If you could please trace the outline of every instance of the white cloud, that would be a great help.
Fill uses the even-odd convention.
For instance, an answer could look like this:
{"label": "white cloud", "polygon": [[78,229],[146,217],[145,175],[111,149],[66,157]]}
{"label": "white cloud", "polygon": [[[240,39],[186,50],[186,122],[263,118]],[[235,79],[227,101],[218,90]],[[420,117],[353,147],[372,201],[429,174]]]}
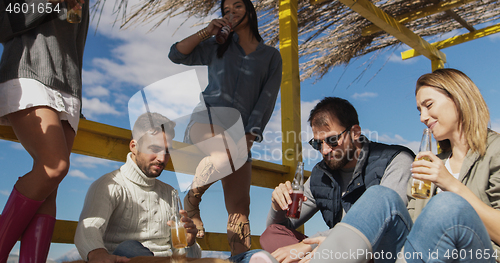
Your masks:
{"label": "white cloud", "polygon": [[13,149],[18,150],[23,150],[23,151],[25,150],[21,143],[12,143],[11,146]]}
{"label": "white cloud", "polygon": [[82,72],[82,81],[83,85],[99,85],[105,83],[110,79],[104,75],[104,74],[94,69],[95,70],[86,71],[88,70],[83,69]]}
{"label": "white cloud", "polygon": [[108,114],[115,115],[120,115],[120,112],[117,111],[114,106],[113,106],[106,102],[102,102],[97,98],[88,99],[84,97],[83,99],[82,97],[82,102],[83,114],[87,117],[94,117],[98,115]]}
{"label": "white cloud", "polygon": [[90,156],[74,156],[76,157],[72,157],[71,164],[71,165],[75,167],[96,168],[99,166],[105,166],[107,167],[112,166],[117,163],[112,161],[104,159],[92,157]]}
{"label": "white cloud", "polygon": [[392,62],[402,64],[407,64],[405,65],[412,64],[418,62],[419,57],[410,58],[410,59],[403,60],[401,56],[401,52],[407,51],[405,50],[410,50],[411,48],[403,50],[400,52],[396,51],[395,52],[390,54],[388,58],[389,62]]}
{"label": "white cloud", "polygon": [[[401,136],[397,134],[393,135],[385,134],[380,134],[376,131],[372,131],[368,129],[364,129],[362,132],[369,140],[388,144],[396,144],[405,146],[412,150],[414,153],[418,153],[420,142],[418,141],[409,141],[405,139]],[[435,151],[436,153],[436,149],[432,149]]]}
{"label": "white cloud", "polygon": [[83,172],[79,170],[72,170],[68,172],[68,176],[73,177],[79,178],[85,180],[94,180],[94,179],[89,177]]}
{"label": "white cloud", "polygon": [[[202,86],[206,86],[207,82],[207,75],[205,67],[189,67],[173,64],[168,57],[169,50],[171,45],[198,31],[205,25],[199,23],[199,19],[193,19],[186,21],[185,17],[178,16],[167,20],[159,27],[153,31],[149,31],[155,22],[144,24],[139,24],[127,29],[120,29],[118,24],[114,25],[116,15],[113,11],[113,5],[107,4],[104,8],[103,12],[100,18],[100,23],[96,33],[111,39],[116,40],[117,43],[111,51],[111,56],[94,58],[91,63],[93,68],[84,72],[84,77],[90,78],[85,80],[85,84],[96,84],[105,86],[124,86],[119,83],[126,83],[133,86],[144,87],[154,82],[174,74],[190,69],[197,68],[202,81]],[[135,6],[140,1],[133,0],[128,3],[129,7]],[[89,32],[95,30],[95,20],[89,30]],[[194,24],[198,24],[196,27],[189,27]],[[106,83],[109,85],[102,85]]]}
{"label": "white cloud", "polygon": [[378,96],[378,94],[377,93],[369,92],[365,92],[363,93],[354,93],[354,95],[352,95],[352,98],[358,100],[366,100],[370,98],[374,98]]}
{"label": "white cloud", "polygon": [[110,91],[107,89],[101,86],[95,86],[93,87],[89,87],[85,89],[85,93],[89,96],[94,97],[106,97],[110,95]]}
{"label": "white cloud", "polygon": [[0,194],[5,196],[9,196],[10,195],[10,191],[6,190],[0,190]]}

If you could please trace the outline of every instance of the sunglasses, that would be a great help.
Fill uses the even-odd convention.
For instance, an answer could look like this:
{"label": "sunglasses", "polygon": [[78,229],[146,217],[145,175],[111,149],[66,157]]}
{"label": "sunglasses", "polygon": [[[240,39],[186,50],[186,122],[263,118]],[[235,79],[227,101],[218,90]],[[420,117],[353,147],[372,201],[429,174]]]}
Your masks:
{"label": "sunglasses", "polygon": [[319,151],[321,151],[322,146],[323,142],[327,144],[329,147],[333,148],[338,146],[338,142],[340,137],[346,132],[350,130],[350,127],[349,127],[339,134],[328,137],[322,140],[312,139],[309,142],[310,145],[315,149]]}

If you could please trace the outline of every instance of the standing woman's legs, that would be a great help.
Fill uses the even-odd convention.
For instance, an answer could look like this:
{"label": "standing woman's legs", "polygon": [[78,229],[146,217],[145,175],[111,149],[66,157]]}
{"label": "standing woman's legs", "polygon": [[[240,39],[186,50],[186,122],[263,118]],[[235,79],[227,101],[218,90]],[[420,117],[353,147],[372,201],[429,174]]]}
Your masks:
{"label": "standing woman's legs", "polygon": [[55,202],[57,187],[69,170],[69,157],[75,134],[66,122],[62,123],[59,118],[58,113],[49,107],[35,107],[9,114],[7,116],[18,139],[23,146],[33,158],[33,169],[18,180],[0,218],[0,263],[5,262],[11,249],[17,240],[28,226],[37,212],[46,216],[39,220],[50,226],[55,219],[56,207]]}
{"label": "standing woman's legs", "polygon": [[250,240],[250,228],[249,224],[250,202],[251,167],[251,162],[246,162],[242,167],[232,174],[221,179],[224,193],[226,209],[228,213],[227,238],[231,249],[231,255],[233,256],[249,250],[251,245]]}
{"label": "standing woman's legs", "polygon": [[[189,190],[184,199],[184,208],[197,227],[198,231],[197,238],[203,238],[205,233],[200,214],[199,204],[203,195],[208,188],[217,180],[232,173],[232,168],[231,163],[235,160],[231,154],[238,151],[238,147],[230,137],[225,136],[225,130],[221,127],[217,125],[194,123],[190,129],[190,141],[197,146],[200,151],[208,156],[203,158],[197,167],[191,190]],[[247,153],[244,152],[244,160],[247,160]],[[221,142],[225,139],[225,143]],[[243,139],[241,142],[245,143]]]}

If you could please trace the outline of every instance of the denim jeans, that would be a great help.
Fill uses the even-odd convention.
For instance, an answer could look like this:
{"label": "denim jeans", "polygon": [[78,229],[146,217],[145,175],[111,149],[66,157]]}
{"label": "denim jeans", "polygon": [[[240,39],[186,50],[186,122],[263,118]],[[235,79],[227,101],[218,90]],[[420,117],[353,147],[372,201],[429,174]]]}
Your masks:
{"label": "denim jeans", "polygon": [[[491,256],[493,252],[490,238],[481,220],[471,205],[459,195],[449,192],[443,192],[433,197],[413,224],[405,205],[397,193],[391,189],[381,186],[372,186],[361,196],[348,212],[342,221],[353,226],[362,232],[371,243],[373,250],[373,255],[377,262],[393,262],[399,257],[404,257],[407,262],[496,262]],[[400,250],[404,246],[404,253]]]}
{"label": "denim jeans", "polygon": [[256,250],[252,250],[244,252],[234,256],[231,256],[228,260],[235,263],[248,263],[252,255],[263,250],[259,249],[254,249]]}
{"label": "denim jeans", "polygon": [[[120,243],[113,253],[113,255],[122,256],[129,258],[140,256],[154,256],[154,254],[147,248],[143,246],[140,242],[133,240],[128,240]],[[229,258],[230,261],[236,263],[248,263],[250,259],[253,254],[264,250],[256,249],[257,250],[252,250],[238,254]]]}
{"label": "denim jeans", "polygon": [[115,250],[114,249],[113,255],[122,256],[129,258],[135,257],[138,256],[154,256],[153,252],[152,252],[147,248],[143,246],[140,242],[133,240],[128,240],[119,244]]}

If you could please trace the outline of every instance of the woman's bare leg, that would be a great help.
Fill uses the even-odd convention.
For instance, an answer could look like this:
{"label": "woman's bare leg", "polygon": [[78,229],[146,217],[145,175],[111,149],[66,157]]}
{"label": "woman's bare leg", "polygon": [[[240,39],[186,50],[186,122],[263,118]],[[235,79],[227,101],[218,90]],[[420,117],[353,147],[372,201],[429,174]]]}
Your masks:
{"label": "woman's bare leg", "polygon": [[[232,168],[228,160],[232,161],[230,151],[225,147],[236,147],[231,138],[226,138],[227,146],[221,141],[224,130],[220,126],[207,124],[196,123],[191,128],[190,135],[191,140],[198,148],[202,152],[208,156],[200,162],[196,171],[195,178],[193,181],[192,189],[188,192],[184,200],[184,205],[189,217],[191,218],[197,227],[198,231],[197,237],[200,238],[204,237],[204,229],[200,214],[199,205],[203,194],[213,183],[218,178],[232,173]],[[218,135],[220,139],[213,138]]]}
{"label": "woman's bare leg", "polygon": [[249,224],[250,202],[251,167],[251,162],[246,162],[242,167],[232,174],[221,179],[224,193],[226,209],[228,213],[227,238],[231,249],[231,255],[236,255],[249,250],[250,248],[250,228]]}
{"label": "woman's bare leg", "polygon": [[27,197],[34,200],[46,200],[38,212],[55,216],[56,211],[55,206],[58,185],[65,176],[69,168],[69,157],[74,140],[75,133],[67,122],[61,122],[56,111],[47,107],[37,107],[24,110],[7,115],[8,118],[19,141],[33,158],[33,169],[19,179],[15,186],[18,191]]}

